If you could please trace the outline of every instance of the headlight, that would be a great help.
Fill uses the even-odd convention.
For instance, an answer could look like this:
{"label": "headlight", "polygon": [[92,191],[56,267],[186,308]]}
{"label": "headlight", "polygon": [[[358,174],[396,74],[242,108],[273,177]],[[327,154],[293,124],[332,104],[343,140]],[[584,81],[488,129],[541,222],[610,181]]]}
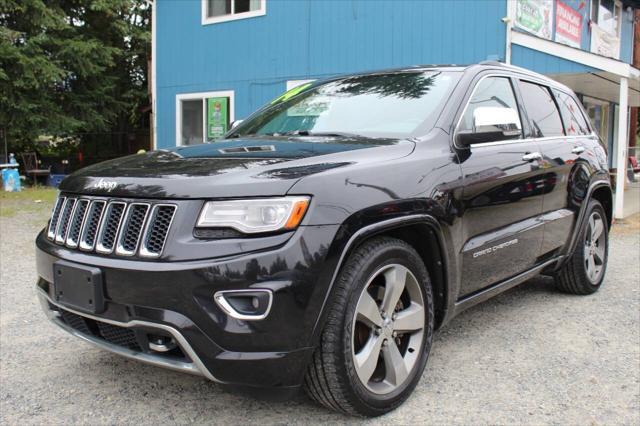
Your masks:
{"label": "headlight", "polygon": [[310,197],[300,196],[290,197],[220,201],[212,201],[205,203],[197,222],[197,227],[232,228],[244,233],[260,233],[295,229],[301,221],[309,205]]}

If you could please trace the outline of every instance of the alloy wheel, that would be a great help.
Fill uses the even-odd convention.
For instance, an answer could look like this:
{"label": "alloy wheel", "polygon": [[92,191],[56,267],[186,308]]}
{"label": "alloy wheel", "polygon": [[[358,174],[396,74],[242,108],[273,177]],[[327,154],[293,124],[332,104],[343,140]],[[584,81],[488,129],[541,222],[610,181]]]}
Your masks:
{"label": "alloy wheel", "polygon": [[352,356],[356,372],[362,384],[370,391],[377,394],[387,394],[393,392],[405,383],[418,362],[424,336],[426,317],[424,298],[418,280],[408,268],[398,264],[391,264],[383,267],[374,273],[362,291],[357,304],[352,324]]}
{"label": "alloy wheel", "polygon": [[585,233],[584,250],[584,258],[585,270],[587,277],[592,284],[598,283],[604,270],[606,259],[606,236],[604,230],[605,225],[601,215],[596,210],[590,214],[587,228]]}

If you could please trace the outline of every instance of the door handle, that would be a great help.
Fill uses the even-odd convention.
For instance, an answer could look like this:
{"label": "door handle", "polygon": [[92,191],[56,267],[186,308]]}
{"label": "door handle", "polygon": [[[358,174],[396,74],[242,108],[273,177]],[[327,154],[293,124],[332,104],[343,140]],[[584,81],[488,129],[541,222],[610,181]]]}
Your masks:
{"label": "door handle", "polygon": [[543,156],[538,152],[532,152],[534,153],[529,153],[525,154],[522,158],[522,160],[528,162],[532,162],[538,160],[542,160]]}
{"label": "door handle", "polygon": [[582,146],[577,146],[573,148],[571,152],[574,154],[578,155],[583,153],[585,150],[586,149]]}

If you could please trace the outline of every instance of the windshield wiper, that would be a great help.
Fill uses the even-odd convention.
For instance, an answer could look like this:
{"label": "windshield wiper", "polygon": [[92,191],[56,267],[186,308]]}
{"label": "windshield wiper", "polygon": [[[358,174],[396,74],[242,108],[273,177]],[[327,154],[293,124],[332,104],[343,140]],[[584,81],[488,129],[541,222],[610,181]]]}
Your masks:
{"label": "windshield wiper", "polygon": [[292,131],[280,133],[276,133],[273,135],[292,136],[310,136],[331,137],[354,138],[362,139],[363,138],[370,138],[363,135],[353,133],[333,131],[316,132],[305,130],[295,130],[297,131]]}
{"label": "windshield wiper", "polygon": [[316,132],[305,130],[293,130],[295,131],[277,132],[273,132],[261,134],[253,133],[245,134],[241,135],[235,134],[230,135],[227,139],[242,137],[289,137],[304,136],[332,137],[358,139],[383,139],[354,133],[335,131],[330,131]]}

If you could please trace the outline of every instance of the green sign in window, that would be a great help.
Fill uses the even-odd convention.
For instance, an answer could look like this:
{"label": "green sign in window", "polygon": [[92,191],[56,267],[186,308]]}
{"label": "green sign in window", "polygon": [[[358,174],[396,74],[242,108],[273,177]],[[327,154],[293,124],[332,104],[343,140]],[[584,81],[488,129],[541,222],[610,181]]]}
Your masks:
{"label": "green sign in window", "polygon": [[207,98],[207,140],[219,138],[223,136],[227,131],[229,127],[229,119],[228,110],[229,98],[224,97]]}

